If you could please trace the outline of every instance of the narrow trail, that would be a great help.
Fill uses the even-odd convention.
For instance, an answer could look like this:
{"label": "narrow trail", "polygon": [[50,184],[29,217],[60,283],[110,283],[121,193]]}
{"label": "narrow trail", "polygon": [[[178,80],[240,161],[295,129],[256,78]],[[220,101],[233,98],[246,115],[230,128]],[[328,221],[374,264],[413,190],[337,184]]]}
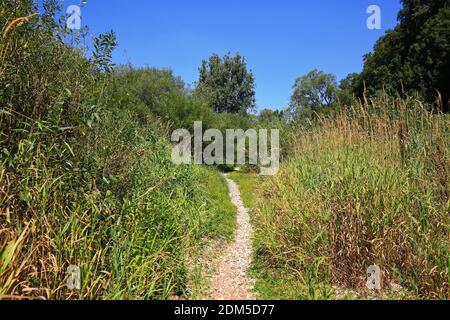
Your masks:
{"label": "narrow trail", "polygon": [[211,285],[211,298],[215,300],[255,300],[256,296],[253,290],[254,280],[250,279],[247,274],[247,270],[250,268],[252,256],[252,240],[253,230],[250,222],[249,211],[244,205],[240,195],[239,189],[236,183],[225,175],[229,187],[230,195],[232,202],[237,208],[237,222],[238,224],[234,242],[226,246],[222,255],[219,259],[217,269],[212,278]]}

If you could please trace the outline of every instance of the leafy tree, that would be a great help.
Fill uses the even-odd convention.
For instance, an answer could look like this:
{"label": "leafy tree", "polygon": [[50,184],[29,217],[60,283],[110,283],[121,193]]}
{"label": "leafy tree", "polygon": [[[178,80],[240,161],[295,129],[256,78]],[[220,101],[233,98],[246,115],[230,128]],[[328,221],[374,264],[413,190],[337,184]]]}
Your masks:
{"label": "leafy tree", "polygon": [[403,7],[398,16],[399,23],[393,30],[389,30],[375,45],[374,52],[366,55],[364,67],[361,78],[355,85],[357,93],[362,94],[365,84],[370,94],[382,88],[391,93],[399,92],[404,93],[420,92],[429,102],[434,102],[440,93],[444,106],[444,110],[448,112],[448,106],[450,95],[450,2],[446,0],[402,0]]}
{"label": "leafy tree", "polygon": [[199,70],[200,74],[198,85],[196,90],[196,94],[206,99],[213,108],[214,112],[225,113],[245,114],[255,108],[255,87],[253,74],[247,68],[246,60],[238,54],[233,57],[226,55],[222,58],[215,54],[210,57],[208,61],[203,61]]}
{"label": "leafy tree", "polygon": [[325,73],[316,69],[306,75],[297,79],[293,87],[294,91],[291,98],[290,107],[291,113],[297,114],[304,109],[308,109],[317,112],[324,108],[332,106],[336,102],[337,84],[335,75]]}
{"label": "leafy tree", "polygon": [[114,65],[112,61],[112,53],[114,49],[118,45],[116,35],[113,31],[111,31],[105,34],[101,34],[96,38],[93,39],[93,48],[94,46],[92,61],[97,66],[100,71],[111,72],[113,69]]}
{"label": "leafy tree", "polygon": [[340,81],[339,88],[337,95],[337,99],[338,99],[340,105],[346,106],[350,106],[354,100],[354,89],[356,84],[359,80],[360,76],[358,73],[351,73],[345,78]]}
{"label": "leafy tree", "polygon": [[277,120],[282,120],[283,118],[283,112],[278,110],[264,109],[262,111],[261,109],[259,116],[259,120],[263,122],[269,122]]}

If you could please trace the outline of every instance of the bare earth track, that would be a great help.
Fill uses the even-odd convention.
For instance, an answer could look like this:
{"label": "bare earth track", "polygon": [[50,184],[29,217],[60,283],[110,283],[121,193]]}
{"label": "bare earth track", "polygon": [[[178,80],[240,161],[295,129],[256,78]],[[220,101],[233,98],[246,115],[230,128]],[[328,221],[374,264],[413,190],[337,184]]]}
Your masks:
{"label": "bare earth track", "polygon": [[250,220],[248,209],[244,207],[237,184],[225,175],[229,187],[230,195],[232,202],[237,208],[237,221],[238,225],[234,241],[225,247],[223,253],[219,259],[218,265],[215,273],[212,278],[211,285],[211,298],[215,300],[255,300],[256,296],[253,290],[254,280],[250,279],[247,274],[247,270],[250,268],[252,256],[252,238],[253,232]]}

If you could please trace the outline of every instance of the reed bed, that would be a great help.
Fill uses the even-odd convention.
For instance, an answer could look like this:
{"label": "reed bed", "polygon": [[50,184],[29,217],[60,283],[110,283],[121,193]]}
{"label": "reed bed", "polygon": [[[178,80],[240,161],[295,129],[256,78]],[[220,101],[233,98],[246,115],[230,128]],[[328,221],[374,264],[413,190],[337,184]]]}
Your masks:
{"label": "reed bed", "polygon": [[316,124],[296,128],[291,133],[289,160],[283,165],[280,173],[263,184],[261,201],[256,216],[259,259],[266,268],[276,267],[284,270],[305,287],[307,298],[330,298],[331,288],[353,289],[368,293],[364,289],[367,278],[366,269],[375,264],[382,268],[383,289],[380,295],[400,286],[408,292],[407,297],[429,299],[447,299],[449,295],[449,180],[449,116],[428,110],[417,98],[400,99],[381,95],[373,99],[357,103],[351,108],[343,108],[333,116],[325,117],[317,116]]}

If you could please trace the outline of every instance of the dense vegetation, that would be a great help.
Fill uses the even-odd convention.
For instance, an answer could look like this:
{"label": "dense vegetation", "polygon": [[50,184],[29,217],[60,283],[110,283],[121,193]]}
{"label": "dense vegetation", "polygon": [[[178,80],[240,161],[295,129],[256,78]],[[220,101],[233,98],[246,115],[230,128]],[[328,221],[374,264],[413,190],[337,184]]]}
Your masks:
{"label": "dense vegetation", "polygon": [[[147,70],[135,71],[122,68],[113,72],[110,55],[115,43],[114,34],[100,35],[94,42],[94,50],[89,60],[80,46],[69,46],[66,40],[81,44],[83,33],[70,34],[54,18],[58,11],[56,1],[45,1],[44,10],[39,16],[31,14],[37,10],[32,2],[24,1],[2,1],[0,5],[0,24],[3,28],[0,49],[0,295],[4,297],[39,297],[57,299],[75,298],[86,299],[153,299],[185,294],[187,282],[186,256],[206,237],[230,237],[233,230],[233,207],[227,198],[225,182],[216,171],[195,167],[175,167],[170,160],[169,132],[165,117],[172,111],[169,107],[179,108],[171,119],[184,119],[183,108],[191,112],[194,103],[184,90],[183,84],[168,71]],[[82,291],[68,291],[65,285],[66,269],[70,265],[81,266]],[[228,229],[217,228],[220,224],[230,225]],[[222,195],[212,194],[210,190],[218,190]]]}
{"label": "dense vegetation", "polygon": [[374,52],[366,55],[363,72],[355,80],[355,92],[361,96],[364,90],[364,84],[371,93],[383,89],[392,94],[398,93],[405,94],[420,93],[428,103],[434,103],[437,99],[445,111],[448,111],[450,96],[450,49],[450,2],[446,0],[402,0],[403,7],[398,16],[399,23],[395,29],[389,31],[379,40],[375,46]]}
{"label": "dense vegetation", "polygon": [[[359,297],[368,297],[365,288],[367,266],[377,264],[382,268],[384,297],[403,298],[447,299],[449,295],[449,273],[450,191],[449,116],[440,112],[448,110],[448,80],[450,59],[448,48],[450,18],[448,1],[403,1],[404,7],[399,14],[399,25],[378,41],[373,52],[365,57],[365,66],[362,74],[351,74],[338,85],[334,75],[315,70],[295,80],[289,108],[280,114],[266,110],[261,113],[260,122],[284,130],[282,142],[284,161],[278,176],[255,182],[253,178],[237,177],[244,194],[255,197],[253,189],[259,189],[258,199],[250,202],[255,208],[254,220],[256,225],[255,253],[256,287],[264,298],[305,299]],[[280,123],[278,119],[287,119],[287,125]]]}
{"label": "dense vegetation", "polygon": [[413,95],[417,95],[428,104],[433,104],[442,111],[448,112],[450,97],[450,58],[449,54],[450,38],[450,2],[446,0],[402,0],[403,7],[398,16],[399,24],[393,29],[387,31],[385,35],[378,40],[373,51],[364,56],[364,67],[362,72],[350,74],[338,84],[334,75],[315,70],[297,79],[295,83],[289,110],[291,115],[308,116],[308,111],[327,112],[337,105],[351,105],[353,96],[363,99],[363,95],[374,96],[386,92],[392,96],[400,95],[404,98]]}
{"label": "dense vegetation", "polygon": [[[425,298],[447,298],[449,294],[449,215],[449,134],[448,117],[426,111],[421,103],[414,99],[393,99],[385,97],[369,101],[349,111],[343,110],[334,117],[319,118],[315,127],[298,126],[292,136],[292,152],[278,175],[265,181],[259,189],[261,198],[255,217],[257,232],[256,260],[262,270],[260,276],[265,280],[260,283],[264,290],[273,294],[265,297],[316,299],[332,297],[332,286],[360,290],[365,287],[367,267],[376,263],[383,269],[384,290],[389,290],[392,284],[400,285],[407,290],[406,296]],[[297,288],[294,293],[281,286],[287,282],[287,288]],[[274,281],[272,276],[267,277],[267,272],[277,274]]]}
{"label": "dense vegetation", "polygon": [[[448,38],[448,1],[405,1],[398,27],[385,35],[366,58],[362,74],[352,74],[338,84],[334,75],[315,70],[295,81],[290,106],[284,111],[262,110],[258,116],[250,114],[255,108],[254,78],[242,56],[212,56],[200,64],[198,85],[192,91],[170,70],[112,65],[111,53],[117,43],[113,31],[93,39],[91,51],[83,45],[87,30],[72,32],[65,28],[56,0],[45,0],[39,10],[33,0],[2,0],[0,6],[0,298],[101,299],[166,299],[175,296],[189,297],[189,257],[207,239],[232,239],[236,223],[234,208],[229,199],[225,182],[217,169],[198,166],[175,166],[171,160],[170,132],[181,127],[192,131],[194,121],[202,121],[204,129],[280,128],[283,167],[277,176],[262,179],[255,174],[236,173],[230,174],[240,185],[245,205],[254,208],[256,287],[265,298],[340,298],[333,289],[356,290],[364,286],[368,265],[376,264],[383,268],[384,290],[399,285],[403,288],[400,297],[449,298],[449,273],[449,117],[439,111],[448,104]],[[65,285],[68,265],[81,266],[82,290],[70,292]],[[256,172],[256,167],[242,167],[243,171]]]}
{"label": "dense vegetation", "polygon": [[131,66],[120,66],[115,69],[115,82],[111,85],[112,90],[119,100],[120,104],[140,105],[160,120],[167,125],[168,131],[180,128],[184,128],[193,131],[194,121],[202,121],[204,129],[215,128],[225,132],[226,129],[241,128],[245,129],[250,127],[251,123],[249,117],[244,117],[235,112],[225,113],[219,113],[214,111],[212,107],[203,97],[199,98],[187,90],[183,81],[179,78],[173,75],[172,70],[160,70],[152,68],[134,68]]}
{"label": "dense vegetation", "polygon": [[196,90],[197,95],[209,102],[215,112],[224,113],[232,113],[244,115],[250,111],[254,111],[256,103],[255,98],[255,87],[253,74],[247,68],[246,60],[238,54],[233,57],[226,55],[222,58],[217,55],[212,55],[208,61],[203,61],[199,71],[200,73],[199,81]]}

